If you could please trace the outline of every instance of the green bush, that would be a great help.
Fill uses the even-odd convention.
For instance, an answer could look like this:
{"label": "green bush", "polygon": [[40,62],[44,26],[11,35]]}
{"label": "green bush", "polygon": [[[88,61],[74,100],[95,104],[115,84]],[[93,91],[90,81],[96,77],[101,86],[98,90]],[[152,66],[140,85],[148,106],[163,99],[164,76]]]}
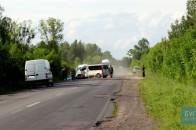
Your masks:
{"label": "green bush", "polygon": [[181,122],[181,111],[182,107],[195,107],[196,105],[196,89],[195,87],[191,85],[187,85],[177,82],[176,82],[171,79],[164,77],[160,74],[148,72],[147,76],[145,80],[139,83],[139,87],[140,95],[144,101],[147,111],[147,113],[157,121],[155,129],[159,129],[170,130],[172,129],[177,130],[193,130],[195,129],[195,125],[183,125]]}
{"label": "green bush", "polygon": [[136,62],[140,63],[144,63],[151,71],[161,73],[167,77],[168,77],[181,82],[190,83],[196,85],[196,40],[193,34],[194,32],[195,34],[195,30],[191,29],[185,33],[180,37],[178,38],[174,38],[169,41],[163,41],[157,44],[153,47],[151,48],[149,54],[142,56],[142,60]]}

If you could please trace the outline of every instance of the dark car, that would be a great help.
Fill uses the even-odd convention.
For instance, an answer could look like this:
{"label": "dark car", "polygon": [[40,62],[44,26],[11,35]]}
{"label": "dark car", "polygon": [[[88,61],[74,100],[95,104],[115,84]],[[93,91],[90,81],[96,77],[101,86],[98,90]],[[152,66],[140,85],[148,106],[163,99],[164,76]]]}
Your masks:
{"label": "dark car", "polygon": [[109,74],[112,79],[113,73],[113,68],[111,68],[111,65],[106,64],[102,64],[103,77],[106,78]]}

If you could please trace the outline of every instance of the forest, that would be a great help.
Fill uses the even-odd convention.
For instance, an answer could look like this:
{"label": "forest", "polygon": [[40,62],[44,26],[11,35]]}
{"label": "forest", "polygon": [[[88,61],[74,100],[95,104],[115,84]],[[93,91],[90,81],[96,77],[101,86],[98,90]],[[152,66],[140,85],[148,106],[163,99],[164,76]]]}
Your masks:
{"label": "forest", "polygon": [[[24,76],[24,71],[25,61],[29,60],[38,59],[47,59],[50,63],[52,71],[55,81],[59,81],[61,78],[61,71],[65,66],[68,70],[72,68],[76,68],[80,64],[90,64],[101,63],[102,60],[106,58],[110,60],[112,64],[129,66],[130,62],[130,58],[125,57],[121,60],[117,60],[113,57],[109,51],[102,52],[101,48],[95,43],[85,43],[81,41],[76,40],[71,43],[66,42],[63,38],[64,23],[57,19],[53,18],[49,18],[46,20],[40,20],[38,27],[33,27],[32,24],[33,22],[30,20],[21,22],[15,21],[8,17],[3,16],[4,8],[0,4],[0,94],[9,91],[14,91],[26,88],[25,87]],[[39,36],[40,41],[36,43],[31,42]]]}
{"label": "forest", "polygon": [[[145,71],[146,75],[143,79],[138,85],[139,89],[140,96],[144,102],[146,110],[146,114],[152,118],[155,122],[154,129],[175,130],[191,130],[195,129],[195,119],[192,115],[190,120],[184,124],[183,114],[184,116],[183,110],[187,108],[191,108],[195,111],[196,101],[196,0],[187,0],[187,12],[185,16],[182,16],[181,20],[177,20],[171,24],[171,28],[168,32],[168,38],[165,37],[161,39],[161,41],[154,46],[150,48],[148,40],[144,38],[138,42],[138,44],[128,51],[128,55],[132,56],[131,69],[134,66],[145,66]],[[139,75],[141,76],[141,72]]]}
{"label": "forest", "polygon": [[161,39],[161,41],[155,45],[156,46],[150,48],[148,40],[145,38],[141,39],[138,43],[138,45],[135,45],[134,48],[129,50],[128,53],[132,58],[132,67],[136,65],[140,66],[145,65],[147,69],[151,70],[153,72],[159,73],[167,77],[181,82],[194,84],[195,87],[196,83],[196,2],[193,0],[188,0],[187,3],[187,12],[186,16],[182,16],[181,20],[176,20],[173,24],[172,22],[171,27],[168,33],[168,38],[165,37]]}

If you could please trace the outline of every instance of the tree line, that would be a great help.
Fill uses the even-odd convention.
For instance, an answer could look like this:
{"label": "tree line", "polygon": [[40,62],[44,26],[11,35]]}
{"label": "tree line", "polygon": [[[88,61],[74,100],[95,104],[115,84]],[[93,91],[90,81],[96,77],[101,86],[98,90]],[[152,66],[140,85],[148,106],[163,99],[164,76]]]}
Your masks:
{"label": "tree line", "polygon": [[128,53],[133,59],[132,62],[132,66],[137,65],[141,66],[143,64],[151,71],[160,73],[170,78],[177,80],[181,82],[194,84],[195,87],[196,83],[196,1],[194,0],[188,0],[187,3],[187,12],[186,16],[182,16],[181,20],[176,20],[173,24],[172,22],[171,27],[168,33],[168,38],[162,38],[162,40],[153,47],[149,48],[147,39],[141,39],[138,43],[134,48],[129,50]]}
{"label": "tree line", "polygon": [[[93,43],[85,43],[81,41],[76,40],[72,43],[69,43],[63,40],[63,35],[64,23],[57,19],[53,18],[49,18],[46,20],[40,20],[38,27],[32,27],[32,21],[25,21],[21,22],[13,21],[10,17],[3,16],[4,9],[0,4],[0,92],[6,90],[17,90],[25,87],[24,82],[24,71],[25,61],[29,60],[38,59],[45,59],[49,60],[53,74],[56,80],[60,79],[61,73],[61,69],[65,67],[69,70],[71,68],[76,68],[76,66],[83,63],[90,64],[101,63],[101,60],[105,59],[109,59],[113,64],[118,64],[120,65],[124,63],[129,64],[130,59],[126,57],[121,60],[117,60],[113,57],[109,51],[102,52],[100,47]],[[38,34],[41,36],[40,41],[35,44],[31,44]]]}

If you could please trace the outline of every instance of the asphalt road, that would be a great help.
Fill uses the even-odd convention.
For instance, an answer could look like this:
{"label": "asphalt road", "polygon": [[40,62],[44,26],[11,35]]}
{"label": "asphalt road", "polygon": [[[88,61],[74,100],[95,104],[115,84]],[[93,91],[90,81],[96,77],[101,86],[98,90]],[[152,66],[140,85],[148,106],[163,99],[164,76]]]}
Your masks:
{"label": "asphalt road", "polygon": [[111,79],[91,79],[79,80],[63,82],[57,84],[53,87],[45,88],[47,87],[41,87],[36,89],[26,90],[25,91],[7,95],[0,96],[0,130],[70,130],[81,129],[87,130],[93,127],[103,111],[105,107],[109,101],[112,95],[122,84],[123,80],[119,77],[115,77]]}

